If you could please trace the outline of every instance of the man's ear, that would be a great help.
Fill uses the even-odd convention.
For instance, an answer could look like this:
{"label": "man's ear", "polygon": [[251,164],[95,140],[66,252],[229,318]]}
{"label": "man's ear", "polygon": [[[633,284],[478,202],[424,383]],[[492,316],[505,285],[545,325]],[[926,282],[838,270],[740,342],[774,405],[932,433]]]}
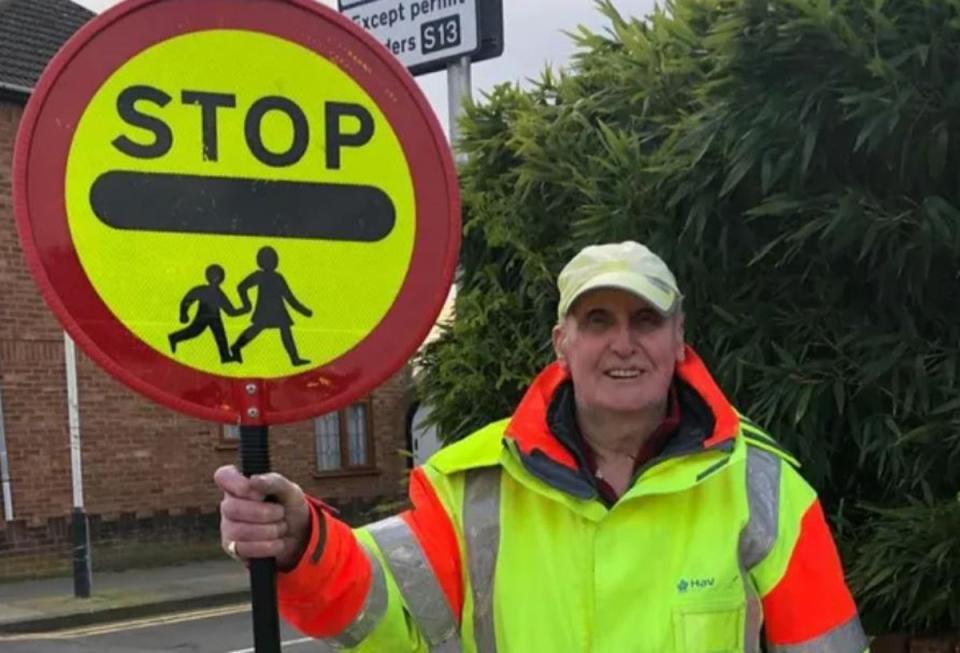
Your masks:
{"label": "man's ear", "polygon": [[677,351],[676,352],[676,359],[678,363],[684,362],[685,358],[686,345],[685,344],[685,316],[681,310],[674,318],[676,321],[674,326],[675,330]]}
{"label": "man's ear", "polygon": [[552,332],[552,340],[556,358],[561,367],[566,370],[567,368],[567,363],[565,353],[564,354],[565,337],[564,326],[557,324],[559,325],[554,326]]}

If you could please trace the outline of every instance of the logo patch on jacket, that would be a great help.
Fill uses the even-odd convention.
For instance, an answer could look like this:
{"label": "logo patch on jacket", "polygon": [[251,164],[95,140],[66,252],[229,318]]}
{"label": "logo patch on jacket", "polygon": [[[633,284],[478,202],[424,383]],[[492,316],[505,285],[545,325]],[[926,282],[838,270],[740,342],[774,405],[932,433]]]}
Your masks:
{"label": "logo patch on jacket", "polygon": [[707,589],[712,587],[716,584],[716,580],[713,576],[709,578],[701,578],[681,579],[676,586],[679,593],[685,593],[689,591],[694,591]]}

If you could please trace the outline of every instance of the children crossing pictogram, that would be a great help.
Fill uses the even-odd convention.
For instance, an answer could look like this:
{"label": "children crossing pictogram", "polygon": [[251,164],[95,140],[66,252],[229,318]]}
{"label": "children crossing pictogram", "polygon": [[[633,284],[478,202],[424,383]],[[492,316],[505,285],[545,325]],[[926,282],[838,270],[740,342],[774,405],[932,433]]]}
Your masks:
{"label": "children crossing pictogram", "polygon": [[291,329],[293,321],[286,307],[287,304],[301,314],[309,318],[314,314],[294,296],[285,278],[276,271],[279,261],[276,251],[270,247],[262,247],[257,254],[258,271],[253,272],[240,283],[238,290],[245,312],[250,310],[249,291],[256,287],[257,293],[256,306],[253,310],[252,323],[239,337],[231,348],[232,359],[242,363],[241,350],[266,329],[276,329],[280,330],[281,340],[293,366],[307,365],[310,361],[299,356]]}
{"label": "children crossing pictogram", "polygon": [[227,342],[221,311],[231,316],[238,316],[250,311],[249,306],[234,307],[221,288],[226,274],[220,265],[213,264],[206,268],[207,284],[194,287],[186,293],[180,304],[180,322],[186,324],[189,320],[189,310],[195,302],[198,306],[197,311],[190,325],[168,335],[171,352],[175,354],[178,343],[198,337],[209,328],[215,340],[222,363],[234,361]]}

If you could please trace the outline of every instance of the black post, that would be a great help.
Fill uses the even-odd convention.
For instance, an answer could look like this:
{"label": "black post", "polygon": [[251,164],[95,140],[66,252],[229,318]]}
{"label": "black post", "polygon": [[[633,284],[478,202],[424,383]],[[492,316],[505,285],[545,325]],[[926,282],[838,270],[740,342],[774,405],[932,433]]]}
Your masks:
{"label": "black post", "polygon": [[[250,574],[253,624],[254,628],[254,646],[256,653],[281,653],[280,635],[275,580],[275,558],[250,560]],[[268,426],[240,426],[240,459],[242,473],[247,476],[270,472],[268,433]]]}
{"label": "black post", "polygon": [[74,593],[76,598],[89,598],[91,594],[91,572],[90,547],[88,525],[88,520],[83,508],[74,507],[72,517],[73,553],[73,567]]}

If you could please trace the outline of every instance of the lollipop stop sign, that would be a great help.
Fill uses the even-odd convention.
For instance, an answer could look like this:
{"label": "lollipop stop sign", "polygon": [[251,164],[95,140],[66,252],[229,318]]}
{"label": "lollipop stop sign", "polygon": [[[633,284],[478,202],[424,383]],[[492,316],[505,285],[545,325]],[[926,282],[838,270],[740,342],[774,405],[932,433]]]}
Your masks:
{"label": "lollipop stop sign", "polygon": [[[430,107],[406,70],[372,37],[332,10],[309,0],[129,0],[94,18],[64,46],[41,77],[21,121],[14,158],[14,207],[22,248],[42,295],[70,335],[96,363],[131,388],[178,411],[215,422],[241,424],[241,465],[247,474],[270,470],[266,426],[318,416],[347,405],[382,383],[409,359],[433,325],[452,282],[459,244],[459,195],[450,150]],[[272,560],[256,560],[251,567],[257,652],[279,651]]]}

